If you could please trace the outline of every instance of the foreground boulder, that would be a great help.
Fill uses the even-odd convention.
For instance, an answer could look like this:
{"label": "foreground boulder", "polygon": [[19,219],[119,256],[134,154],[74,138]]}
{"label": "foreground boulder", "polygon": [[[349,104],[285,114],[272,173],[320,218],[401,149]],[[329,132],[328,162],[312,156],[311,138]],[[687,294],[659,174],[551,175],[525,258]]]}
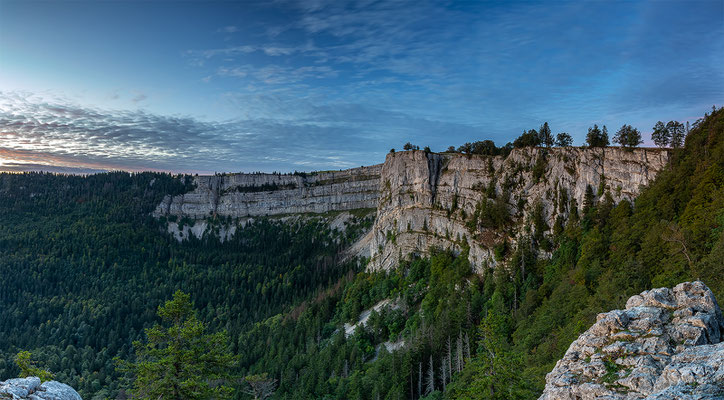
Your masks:
{"label": "foreground boulder", "polygon": [[627,302],[625,310],[616,310],[598,315],[596,323],[572,343],[564,356],[547,376],[545,390],[539,400],[583,400],[590,399],[623,400],[724,399],[724,319],[713,293],[701,281],[681,283],[672,290],[668,288],[653,289],[631,297]]}
{"label": "foreground boulder", "polygon": [[48,381],[41,384],[41,380],[36,377],[29,377],[25,378],[18,378],[10,379],[4,382],[0,381],[0,399],[4,400],[7,399],[17,400],[21,399],[36,400],[82,400],[81,396],[71,387],[65,384],[55,381]]}

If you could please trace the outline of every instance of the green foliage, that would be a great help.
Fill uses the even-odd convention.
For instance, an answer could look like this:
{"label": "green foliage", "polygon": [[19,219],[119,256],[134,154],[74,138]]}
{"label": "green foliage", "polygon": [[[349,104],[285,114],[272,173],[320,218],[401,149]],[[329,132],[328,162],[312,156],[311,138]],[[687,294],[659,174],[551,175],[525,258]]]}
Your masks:
{"label": "green foliage", "polygon": [[609,140],[606,126],[604,125],[602,130],[597,126],[599,125],[594,124],[593,128],[589,128],[586,138],[586,142],[588,146],[592,148],[597,147],[605,147],[609,145]]}
{"label": "green foliage", "polygon": [[534,128],[528,131],[524,131],[522,135],[515,139],[513,143],[513,148],[535,147],[539,146],[543,143],[539,134]]}
{"label": "green foliage", "polygon": [[561,147],[567,147],[572,146],[573,142],[573,139],[570,134],[569,134],[565,132],[561,132],[556,135],[556,138],[555,145]]}
{"label": "green foliage", "polygon": [[[56,373],[56,378],[78,388],[83,396],[124,396],[111,360],[115,356],[128,359],[133,355],[130,344],[153,326],[155,308],[179,288],[191,294],[211,331],[227,330],[232,343],[228,353],[240,356],[235,376],[262,376],[279,383],[273,398],[373,399],[421,398],[426,377],[433,376],[432,396],[448,398],[535,398],[543,388],[544,378],[575,338],[593,323],[598,312],[622,307],[629,296],[649,288],[700,278],[722,299],[724,293],[724,111],[717,110],[692,128],[683,148],[671,153],[671,163],[633,203],[623,201],[616,205],[605,189],[597,198],[592,187],[587,188],[581,217],[575,200],[559,189],[556,208],[564,214],[555,222],[553,239],[536,233],[545,231],[543,218],[532,218],[532,237],[519,237],[514,248],[503,245],[495,249],[499,263],[479,275],[472,272],[464,245],[460,255],[434,249],[429,258],[405,260],[392,271],[357,272],[355,264],[340,264],[336,254],[357,235],[330,231],[320,222],[281,223],[262,218],[223,244],[210,238],[179,243],[159,232],[163,227],[148,215],[166,193],[182,193],[188,186],[184,179],[158,174],[105,174],[83,178],[37,174],[0,176],[0,282],[0,350],[0,380],[18,375],[12,359],[19,349],[32,349],[33,356]],[[469,226],[473,230],[510,227],[506,190],[478,205]],[[380,307],[347,335],[344,324],[354,324],[376,304]],[[538,259],[538,252],[550,245],[551,259]]]}
{"label": "green foliage", "polygon": [[28,351],[20,351],[15,357],[15,362],[20,370],[20,377],[26,378],[24,377],[34,376],[40,378],[41,381],[48,381],[53,379],[53,374],[50,372],[37,366],[32,360],[32,354]]}
{"label": "green foliage", "polygon": [[632,148],[637,146],[643,142],[641,135],[638,129],[634,128],[630,125],[624,124],[614,136],[613,142],[618,144],[625,148]]}
{"label": "green foliage", "polygon": [[554,142],[554,138],[550,128],[548,122],[545,122],[540,128],[538,132],[540,138],[541,144],[547,147],[553,146]]}
{"label": "green foliage", "polygon": [[224,331],[211,334],[205,333],[207,327],[197,319],[189,295],[179,290],[174,293],[173,298],[158,308],[158,314],[165,326],[157,324],[145,330],[147,340],[145,344],[139,341],[134,341],[135,355],[135,362],[120,362],[122,371],[128,371],[133,377],[133,394],[138,398],[183,400],[190,399],[219,399],[230,398],[233,390],[228,384],[237,358],[228,351],[228,334]]}
{"label": "green foliage", "polygon": [[39,362],[55,373],[55,379],[73,386],[86,399],[105,389],[113,398],[124,390],[112,358],[130,359],[133,354],[132,342],[143,338],[144,329],[154,325],[156,308],[179,288],[192,295],[198,308],[198,317],[208,323],[211,331],[227,330],[232,340],[232,352],[238,353],[236,338],[256,322],[286,311],[337,283],[343,276],[357,267],[356,263],[338,262],[336,258],[341,249],[349,245],[372,222],[364,213],[352,218],[344,232],[330,231],[327,224],[316,217],[290,223],[261,218],[238,231],[234,237],[223,243],[212,237],[180,243],[161,232],[166,228],[149,216],[166,194],[180,194],[192,186],[187,178],[154,173],[133,174],[119,173],[98,174],[85,177],[33,173],[29,174],[0,174],[0,290],[0,381],[18,376],[19,371],[12,360],[20,349],[30,350]]}
{"label": "green foliage", "polygon": [[540,180],[540,179],[544,177],[547,170],[547,162],[545,154],[541,154],[537,159],[532,170],[532,174],[533,182],[537,184]]}
{"label": "green foliage", "polygon": [[651,137],[652,141],[659,147],[666,147],[669,143],[671,138],[670,133],[662,121],[658,121],[653,128],[653,131]]}

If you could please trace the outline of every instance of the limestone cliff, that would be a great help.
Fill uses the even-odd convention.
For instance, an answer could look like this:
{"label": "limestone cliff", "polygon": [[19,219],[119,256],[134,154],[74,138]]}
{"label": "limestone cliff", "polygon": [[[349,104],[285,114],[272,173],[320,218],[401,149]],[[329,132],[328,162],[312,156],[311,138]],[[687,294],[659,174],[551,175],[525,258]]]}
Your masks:
{"label": "limestone cliff", "polygon": [[333,172],[320,172],[305,174],[229,174],[210,176],[198,176],[193,180],[197,188],[192,192],[176,196],[166,196],[154,212],[154,216],[185,216],[194,219],[201,219],[212,216],[219,216],[237,218],[285,214],[318,213],[376,207],[381,164]]}
{"label": "limestone cliff", "polygon": [[[572,199],[579,208],[583,204],[587,186],[591,186],[593,193],[600,191],[609,194],[614,202],[634,198],[668,162],[668,151],[641,149],[627,151],[619,148],[591,149],[569,148],[526,148],[513,150],[507,157],[473,156],[458,154],[439,154],[417,151],[389,154],[382,168],[377,218],[370,236],[371,268],[387,268],[397,264],[400,258],[412,253],[425,253],[429,247],[450,248],[459,251],[463,242],[468,243],[470,261],[477,268],[494,264],[493,247],[506,239],[513,243],[525,228],[527,221],[538,203],[548,228],[552,228],[557,217],[568,217]],[[495,203],[494,199],[505,204],[511,220],[505,230],[475,221],[475,211]]]}
{"label": "limestone cliff", "polygon": [[[205,218],[212,216],[232,217],[238,222],[218,229],[222,238],[229,237],[247,218],[361,209],[377,209],[377,214],[373,229],[352,249],[355,253],[370,258],[370,269],[389,268],[411,254],[423,254],[433,247],[460,251],[467,242],[471,264],[479,270],[495,264],[494,247],[506,241],[513,246],[528,228],[531,215],[538,211],[550,231],[558,217],[565,221],[573,206],[581,208],[588,186],[598,201],[607,193],[614,202],[633,198],[667,165],[669,154],[666,150],[605,148],[584,149],[570,147],[549,149],[537,148],[514,149],[507,157],[409,151],[388,154],[384,164],[341,171],[290,175],[268,174],[237,174],[195,177],[196,190],[183,195],[166,197],[153,214],[158,217],[185,217],[199,222],[182,232],[176,222],[169,223],[169,230],[180,238],[193,234],[200,238],[208,228]],[[481,210],[497,206],[505,215],[505,226],[491,226],[481,214]]]}
{"label": "limestone cliff", "polygon": [[646,291],[629,299],[624,310],[616,310],[598,315],[596,323],[571,344],[565,355],[546,377],[546,387],[540,400],[583,400],[596,399],[625,400],[724,399],[724,318],[713,294],[701,281],[681,283],[672,289],[663,288]]}

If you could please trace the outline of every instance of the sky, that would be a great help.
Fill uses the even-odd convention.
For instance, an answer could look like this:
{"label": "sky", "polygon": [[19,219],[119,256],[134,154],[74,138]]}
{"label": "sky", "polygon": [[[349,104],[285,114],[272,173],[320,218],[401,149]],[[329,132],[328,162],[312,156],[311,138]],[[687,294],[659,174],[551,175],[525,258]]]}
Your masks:
{"label": "sky", "polygon": [[641,130],[648,146],[651,129],[657,120],[695,121],[714,106],[721,107],[724,101],[724,0],[704,1],[374,1],[314,0],[292,1],[16,1],[0,0],[0,171],[44,170],[67,173],[85,173],[106,170],[154,170],[187,173],[301,171],[339,169],[382,163],[387,152],[408,142],[440,151],[472,141],[490,139],[501,145],[548,121],[554,133],[569,132],[577,145],[583,144],[588,126],[606,124],[610,133],[627,123]]}

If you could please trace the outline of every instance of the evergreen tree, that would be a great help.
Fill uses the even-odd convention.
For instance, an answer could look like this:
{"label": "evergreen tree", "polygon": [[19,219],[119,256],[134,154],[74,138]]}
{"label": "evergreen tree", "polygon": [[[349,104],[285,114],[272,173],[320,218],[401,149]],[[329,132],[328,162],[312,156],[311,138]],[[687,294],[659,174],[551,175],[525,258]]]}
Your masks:
{"label": "evergreen tree", "polygon": [[15,360],[16,365],[21,369],[20,377],[25,377],[34,376],[39,378],[43,381],[48,381],[53,379],[53,374],[47,370],[42,368],[38,367],[32,359],[32,354],[28,351],[21,351],[16,355]]}
{"label": "evergreen tree", "polygon": [[662,121],[658,121],[653,128],[653,132],[651,138],[655,145],[661,148],[665,147],[669,144],[670,140],[670,135],[669,131],[666,126]]}
{"label": "evergreen tree", "polygon": [[630,125],[624,124],[619,130],[613,138],[613,142],[619,144],[625,148],[632,148],[637,146],[642,143],[641,135],[638,129],[634,128]]}
{"label": "evergreen tree", "polygon": [[550,128],[548,122],[545,122],[540,128],[539,132],[540,142],[547,147],[551,147],[554,143],[554,138],[553,136]]}
{"label": "evergreen tree", "polygon": [[586,137],[586,141],[589,147],[605,147],[609,145],[608,135],[606,126],[604,125],[602,131],[595,123],[594,126],[588,129],[588,132]]}
{"label": "evergreen tree", "polygon": [[666,126],[670,140],[671,147],[676,148],[682,147],[684,141],[685,135],[684,125],[677,121],[669,121]]}
{"label": "evergreen tree", "polygon": [[230,398],[233,389],[223,383],[231,379],[231,371],[235,364],[236,358],[227,349],[228,338],[225,331],[212,334],[205,334],[205,325],[196,318],[189,295],[179,290],[163,306],[159,306],[157,314],[168,327],[164,327],[157,324],[146,330],[148,341],[145,345],[138,341],[134,342],[136,353],[135,363],[120,362],[122,369],[132,373],[135,378],[132,390],[135,396],[142,398],[178,400],[201,399],[217,399]]}
{"label": "evergreen tree", "polygon": [[556,138],[555,145],[559,147],[568,147],[572,145],[573,141],[572,136],[565,132],[562,132],[557,134]]}

